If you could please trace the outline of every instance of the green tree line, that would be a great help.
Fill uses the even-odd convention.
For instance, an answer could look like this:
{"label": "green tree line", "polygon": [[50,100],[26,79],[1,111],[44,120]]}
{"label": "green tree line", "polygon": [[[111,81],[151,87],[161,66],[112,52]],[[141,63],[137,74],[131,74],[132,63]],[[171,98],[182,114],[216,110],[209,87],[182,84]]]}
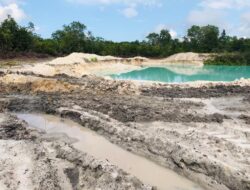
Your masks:
{"label": "green tree line", "polygon": [[45,39],[36,34],[33,23],[29,23],[27,27],[21,26],[10,16],[0,24],[0,56],[16,53],[31,53],[44,54],[54,56],[65,55],[74,52],[78,52],[93,53],[101,55],[110,55],[123,57],[142,56],[154,58],[159,58],[168,56],[176,53],[183,52],[213,53],[221,55],[214,58],[223,63],[227,58],[232,60],[240,57],[243,60],[248,63],[249,62],[250,42],[250,38],[240,38],[228,35],[224,29],[221,33],[219,28],[213,25],[201,26],[193,26],[189,28],[186,35],[181,39],[176,39],[172,37],[169,31],[165,29],[160,31],[159,33],[150,33],[143,41],[123,42],[116,42],[104,40],[103,38],[93,36],[93,34],[89,31],[85,25],[79,22],[73,22],[69,25],[65,25],[60,29],[54,32],[50,39]]}

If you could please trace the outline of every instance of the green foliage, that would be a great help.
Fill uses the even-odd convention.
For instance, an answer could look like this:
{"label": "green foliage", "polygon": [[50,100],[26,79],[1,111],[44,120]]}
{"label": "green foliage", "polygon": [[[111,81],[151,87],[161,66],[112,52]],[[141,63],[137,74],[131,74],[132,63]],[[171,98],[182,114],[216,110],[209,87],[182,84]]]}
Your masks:
{"label": "green foliage", "polygon": [[1,23],[0,28],[0,49],[1,53],[12,52],[26,52],[31,50],[32,49],[33,39],[33,34],[31,30],[31,23],[29,27],[22,27],[18,25],[14,19],[9,16],[8,17],[8,18]]}
{"label": "green foliage", "polygon": [[43,39],[37,36],[34,36],[33,43],[33,51],[40,54],[46,54],[54,56],[59,55],[60,55],[59,51],[59,47],[57,42],[55,40],[49,39]]}
{"label": "green foliage", "polygon": [[156,33],[150,33],[146,38],[148,39],[148,43],[152,45],[159,45],[160,41],[160,35]]}
{"label": "green foliage", "polygon": [[188,30],[188,34],[186,40],[190,40],[190,46],[192,50],[192,51],[199,52],[213,52],[218,48],[219,40],[219,28],[215,26],[207,25],[209,26],[202,26],[204,27],[197,26],[193,26]]}
{"label": "green foliage", "polygon": [[[225,30],[220,33],[218,27],[210,25],[206,26],[193,26],[187,31],[187,35],[182,39],[173,39],[168,30],[162,30],[158,33],[150,33],[144,41],[120,42],[107,41],[99,37],[94,37],[92,33],[88,31],[85,25],[79,22],[73,22],[68,25],[64,25],[62,29],[55,31],[50,39],[44,39],[33,32],[35,27],[33,23],[29,23],[27,27],[19,26],[13,18],[9,17],[0,24],[0,56],[7,54],[23,53],[27,52],[57,56],[68,54],[74,52],[79,52],[92,53],[102,55],[110,55],[123,57],[142,56],[156,58],[164,57],[181,52],[191,52],[214,53],[218,55],[206,63],[209,64],[249,64],[249,60],[250,44],[250,39],[247,39],[228,36]],[[93,57],[89,62],[97,62],[97,59]]]}
{"label": "green foliage", "polygon": [[59,30],[52,34],[52,38],[57,42],[59,46],[59,50],[63,53],[80,52],[84,50],[84,48],[86,37],[85,33],[86,27],[85,25],[80,23],[81,22],[73,22],[69,25],[64,25],[62,30]]}
{"label": "green foliage", "polygon": [[206,61],[205,64],[214,65],[250,65],[250,52],[245,52],[247,53],[227,53],[216,55],[211,59]]}

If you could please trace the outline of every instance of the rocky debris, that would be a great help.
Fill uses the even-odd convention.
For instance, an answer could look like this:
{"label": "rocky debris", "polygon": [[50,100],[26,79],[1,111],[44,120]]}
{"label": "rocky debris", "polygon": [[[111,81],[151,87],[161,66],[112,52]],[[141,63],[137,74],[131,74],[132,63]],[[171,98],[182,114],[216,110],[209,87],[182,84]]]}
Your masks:
{"label": "rocky debris", "polygon": [[5,72],[1,71],[0,72],[0,77],[4,76],[5,74]]}
{"label": "rocky debris", "polygon": [[6,121],[2,121],[0,124],[0,139],[4,139],[2,140],[9,139],[17,140],[26,139],[30,139],[35,138],[31,133],[31,131],[27,129],[24,122],[19,120],[15,117],[10,115],[6,115],[0,114]]}
{"label": "rocky debris", "polygon": [[89,76],[83,76],[81,80],[79,80],[81,85],[83,85],[85,90],[91,89],[89,90],[94,91],[100,93],[104,92],[105,93],[109,92],[107,93],[130,94],[138,94],[138,88],[135,84],[131,82],[123,81],[106,80],[101,77]]}
{"label": "rocky debris", "polygon": [[230,85],[232,86],[222,85],[216,85],[209,87],[205,86],[198,88],[189,87],[185,88],[182,88],[178,86],[174,87],[164,86],[166,85],[160,85],[162,86],[148,88],[150,87],[142,87],[141,90],[141,94],[147,96],[154,96],[170,98],[208,98],[217,97],[232,96],[236,96],[240,94],[243,95],[248,95],[250,92],[250,87],[248,86]]}
{"label": "rocky debris", "polygon": [[250,96],[248,96],[243,100],[245,101],[249,103],[250,103]]}
{"label": "rocky debris", "polygon": [[244,120],[246,124],[250,125],[250,116],[244,115],[240,115],[239,118],[240,119]]}

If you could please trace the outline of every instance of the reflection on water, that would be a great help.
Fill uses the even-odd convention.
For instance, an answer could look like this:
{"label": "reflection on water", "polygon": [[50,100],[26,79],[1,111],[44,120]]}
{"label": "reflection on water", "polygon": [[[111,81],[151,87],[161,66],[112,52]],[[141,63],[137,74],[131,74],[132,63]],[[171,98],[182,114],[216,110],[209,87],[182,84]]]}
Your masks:
{"label": "reflection on water", "polygon": [[83,127],[76,123],[70,120],[48,115],[38,114],[17,114],[18,118],[25,120],[30,126],[44,130],[49,134],[65,134],[71,138],[77,139],[73,145],[74,147],[95,157],[104,160],[109,160],[112,164],[116,165],[120,168],[135,176],[145,183],[155,186],[160,190],[201,190],[201,188],[189,180],[179,175],[172,171],[158,165],[150,161],[145,158],[135,155],[111,143],[103,137],[88,129]]}
{"label": "reflection on water", "polygon": [[117,75],[111,75],[112,78],[117,79],[141,80],[158,81],[163,82],[176,83],[180,83],[194,81],[234,81],[238,79],[245,78],[250,78],[250,66],[206,66],[202,67],[190,66],[169,66],[167,67],[151,67],[143,69]]}

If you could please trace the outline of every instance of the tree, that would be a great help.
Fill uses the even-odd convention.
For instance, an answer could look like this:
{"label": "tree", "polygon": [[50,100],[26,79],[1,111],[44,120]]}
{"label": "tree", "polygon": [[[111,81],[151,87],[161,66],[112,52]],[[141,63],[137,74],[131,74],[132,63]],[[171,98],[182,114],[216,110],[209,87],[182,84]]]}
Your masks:
{"label": "tree", "polygon": [[162,47],[163,46],[169,45],[172,39],[171,35],[168,30],[164,30],[166,29],[160,31],[160,37],[159,35],[160,39],[160,43]]}
{"label": "tree", "polygon": [[15,44],[14,44],[16,40],[15,41],[15,37],[18,31],[18,25],[12,17],[8,16],[8,18],[4,20],[1,24],[0,28],[0,32],[2,37],[2,51],[13,51],[15,48]]}
{"label": "tree", "polygon": [[9,16],[0,25],[0,53],[2,57],[5,55],[16,55],[15,52],[33,52],[41,54],[47,54],[55,56],[67,54],[74,52],[80,52],[93,53],[103,55],[110,55],[126,57],[138,56],[153,57],[165,57],[180,52],[187,52],[191,51],[208,53],[213,52],[224,53],[226,56],[218,57],[216,61],[224,63],[230,60],[234,63],[238,60],[237,63],[249,63],[250,57],[250,38],[229,37],[226,32],[224,29],[220,35],[219,32],[219,28],[211,25],[203,26],[195,26],[195,25],[188,29],[187,34],[182,40],[172,38],[169,31],[164,29],[157,33],[150,33],[144,41],[122,42],[118,42],[108,41],[100,37],[96,37],[90,32],[86,30],[86,26],[79,22],[73,22],[68,25],[64,25],[62,29],[55,32],[50,39],[45,39],[34,33],[35,31],[35,26],[33,23],[29,23],[27,27],[20,26],[14,19]]}
{"label": "tree", "polygon": [[1,47],[2,52],[8,52],[12,51],[19,52],[23,52],[31,50],[33,43],[33,34],[30,30],[31,25],[28,27],[23,27],[19,26],[16,22],[12,17],[8,16],[8,18],[3,21],[0,26],[0,35]]}
{"label": "tree", "polygon": [[148,39],[148,43],[152,45],[158,45],[160,41],[160,35],[156,33],[150,33],[146,38]]}
{"label": "tree", "polygon": [[219,28],[215,26],[209,25],[201,28],[202,35],[201,44],[203,52],[211,52],[215,51],[219,44]]}
{"label": "tree", "polygon": [[223,51],[225,52],[229,50],[230,37],[226,34],[226,30],[224,29],[221,34],[219,38],[219,42],[218,51]]}
{"label": "tree", "polygon": [[86,40],[85,29],[86,31],[86,26],[83,24],[79,22],[73,22],[69,25],[65,25],[63,26],[63,30],[59,30],[52,34],[52,38],[58,42],[60,49],[63,53],[80,52],[84,50],[84,45]]}
{"label": "tree", "polygon": [[186,41],[184,42],[189,42],[191,51],[198,51],[200,50],[201,42],[201,35],[202,37],[201,31],[201,27],[195,25],[193,26],[189,29],[188,28],[188,32],[187,34]]}
{"label": "tree", "polygon": [[218,46],[219,40],[219,28],[215,26],[209,25],[201,27],[199,26],[193,26],[189,29],[188,30],[187,39],[189,39],[190,43],[191,50],[197,52],[211,52],[215,50]]}

